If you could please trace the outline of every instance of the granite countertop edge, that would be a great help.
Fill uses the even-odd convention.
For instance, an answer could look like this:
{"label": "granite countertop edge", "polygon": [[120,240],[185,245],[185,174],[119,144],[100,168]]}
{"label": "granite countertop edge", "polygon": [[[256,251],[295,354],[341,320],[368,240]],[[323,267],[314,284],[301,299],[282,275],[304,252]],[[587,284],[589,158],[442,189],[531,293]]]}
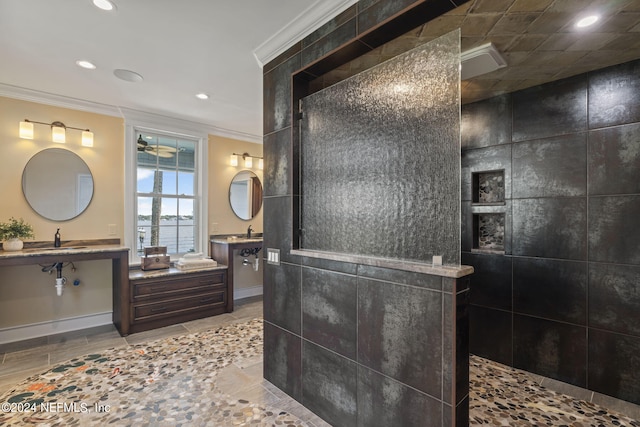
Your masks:
{"label": "granite countertop edge", "polygon": [[129,251],[129,248],[119,245],[80,245],[81,247],[76,246],[72,247],[44,248],[26,248],[16,251],[10,251],[0,250],[0,258],[15,258],[36,257],[46,255],[57,255],[99,253],[114,252]]}
{"label": "granite countertop edge", "polygon": [[262,237],[250,238],[243,237],[241,238],[231,239],[223,238],[225,239],[219,238],[211,239],[211,242],[216,243],[228,245],[233,244],[256,243],[263,243],[263,239]]}
{"label": "granite countertop edge", "polygon": [[141,270],[139,267],[130,269],[129,274],[129,279],[141,279],[161,277],[179,275],[183,275],[191,273],[195,273],[219,270],[226,270],[229,266],[222,264],[218,264],[215,266],[210,266],[183,270],[175,267],[171,267],[167,269],[149,270]]}

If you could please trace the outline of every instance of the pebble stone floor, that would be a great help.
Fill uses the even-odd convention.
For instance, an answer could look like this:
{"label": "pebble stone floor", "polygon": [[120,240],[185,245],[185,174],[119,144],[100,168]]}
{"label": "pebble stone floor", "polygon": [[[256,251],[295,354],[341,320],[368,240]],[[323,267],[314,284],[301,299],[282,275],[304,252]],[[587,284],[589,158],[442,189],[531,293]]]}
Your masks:
{"label": "pebble stone floor", "polygon": [[[33,375],[0,393],[0,426],[146,426],[249,426],[324,427],[328,425],[317,418],[303,420],[285,409],[266,405],[262,394],[253,395],[256,399],[252,403],[251,392],[242,398],[232,395],[242,377],[230,370],[251,369],[262,356],[263,321],[257,319],[219,326],[206,330],[88,354],[52,365],[45,373]],[[551,391],[537,384],[529,374],[472,355],[470,367],[470,426],[570,426],[574,427],[627,426],[640,427],[639,422],[590,403]],[[276,389],[262,379],[276,394]],[[287,400],[272,400],[279,404]]]}
{"label": "pebble stone floor", "polygon": [[31,425],[46,426],[164,425],[169,426],[295,426],[308,427],[307,423],[284,411],[253,403],[243,399],[234,399],[220,391],[216,383],[217,374],[232,363],[242,365],[243,360],[251,360],[262,354],[262,319],[256,319],[245,323],[229,325],[203,332],[174,337],[78,357],[57,365],[40,375],[32,376],[1,396],[0,426],[15,426]]}
{"label": "pebble stone floor", "polygon": [[529,373],[509,367],[472,355],[470,359],[470,426],[556,426],[589,427],[627,426],[640,427],[640,422],[595,404],[553,391],[539,385]]}

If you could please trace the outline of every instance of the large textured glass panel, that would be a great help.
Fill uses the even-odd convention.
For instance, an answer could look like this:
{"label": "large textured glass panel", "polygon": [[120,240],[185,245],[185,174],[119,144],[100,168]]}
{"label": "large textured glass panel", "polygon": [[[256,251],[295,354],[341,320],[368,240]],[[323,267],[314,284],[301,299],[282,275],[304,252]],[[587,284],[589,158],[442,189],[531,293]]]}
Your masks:
{"label": "large textured glass panel", "polygon": [[301,121],[301,171],[302,187],[301,226],[303,230],[301,248],[334,252],[430,262],[433,255],[442,255],[446,264],[460,264],[460,117],[459,32],[455,31],[330,87],[307,97],[302,101],[303,117]]}

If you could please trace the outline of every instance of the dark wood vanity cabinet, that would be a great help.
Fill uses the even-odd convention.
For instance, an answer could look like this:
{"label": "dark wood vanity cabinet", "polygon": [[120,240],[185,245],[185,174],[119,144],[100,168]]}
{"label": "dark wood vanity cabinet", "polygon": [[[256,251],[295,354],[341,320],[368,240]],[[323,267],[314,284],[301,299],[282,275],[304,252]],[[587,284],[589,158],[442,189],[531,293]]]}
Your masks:
{"label": "dark wood vanity cabinet", "polygon": [[121,326],[120,334],[125,335],[175,324],[219,314],[229,311],[229,301],[233,296],[228,287],[227,269],[221,269],[191,272],[169,272],[160,275],[156,273],[150,274],[139,273],[131,274],[129,280],[129,301],[126,310],[129,320],[127,327]]}

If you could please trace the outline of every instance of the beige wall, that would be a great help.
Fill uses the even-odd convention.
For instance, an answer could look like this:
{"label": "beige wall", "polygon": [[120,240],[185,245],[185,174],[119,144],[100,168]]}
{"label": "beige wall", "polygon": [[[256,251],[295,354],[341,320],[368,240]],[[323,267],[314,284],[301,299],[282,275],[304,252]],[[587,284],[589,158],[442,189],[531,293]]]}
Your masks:
{"label": "beige wall", "polygon": [[[124,119],[108,116],[0,97],[0,157],[3,165],[0,169],[0,177],[2,202],[0,206],[0,220],[5,221],[11,216],[21,216],[33,226],[38,241],[52,240],[57,227],[61,228],[62,240],[110,238],[123,238],[124,206]],[[61,222],[47,220],[34,212],[23,197],[21,183],[23,169],[33,155],[46,148],[60,148],[70,150],[82,158],[87,164],[93,176],[94,182],[94,196],[86,211],[75,219]],[[43,122],[61,121],[68,126],[90,128],[94,135],[94,148],[82,147],[80,143],[81,131],[67,130],[67,144],[60,144],[51,142],[50,126],[34,124],[34,140],[20,139],[18,135],[18,123],[26,118]],[[108,224],[116,224],[116,235],[112,236],[108,235]]]}
{"label": "beige wall", "polygon": [[[0,221],[5,221],[12,216],[21,218],[33,225],[37,241],[52,241],[57,227],[61,229],[62,240],[117,238],[124,240],[124,119],[8,98],[0,97],[0,158],[2,162],[0,169]],[[111,290],[112,277],[110,260],[75,262],[75,273],[68,265],[62,272],[69,282],[62,297],[57,296],[54,288],[55,274],[42,273],[40,266],[0,267],[0,329],[43,322],[53,322],[74,317],[108,312],[112,311]],[[47,220],[33,211],[24,198],[21,188],[22,171],[31,157],[45,148],[62,148],[74,152],[86,162],[94,177],[94,196],[87,210],[75,219],[59,222]],[[244,233],[250,223],[257,232],[262,232],[262,210],[253,221],[243,221],[234,215],[228,201],[228,186],[236,172],[243,169],[229,166],[228,159],[231,152],[246,152],[262,157],[262,145],[216,136],[209,136],[209,184],[208,205],[209,209],[208,234]],[[61,121],[68,126],[91,129],[94,134],[94,148],[82,147],[80,143],[81,131],[67,130],[67,144],[51,143],[49,126],[36,124],[34,128],[34,140],[21,140],[18,135],[19,122],[26,118],[35,121],[46,122]],[[243,279],[248,288],[262,283],[260,271]],[[116,235],[109,235],[109,224],[115,224]],[[262,179],[262,172],[255,165],[253,171]],[[70,284],[77,279],[81,284],[77,288]],[[217,232],[211,228],[213,223],[218,223]]]}
{"label": "beige wall", "polygon": [[[263,212],[262,208],[252,220],[243,220],[237,217],[232,210],[229,203],[229,186],[235,174],[246,169],[242,165],[241,159],[238,167],[230,167],[229,160],[231,153],[242,153],[246,152],[254,156],[262,157],[262,145],[218,136],[209,135],[209,202],[208,206],[209,212],[209,234],[245,234],[249,225],[257,232],[263,232]],[[256,160],[251,170],[260,178],[263,183],[263,171],[258,169]],[[217,228],[213,224],[217,224]]]}
{"label": "beige wall", "polygon": [[[56,228],[60,228],[62,240],[113,238],[123,239],[124,207],[124,154],[123,119],[108,116],[0,97],[0,156],[2,163],[0,170],[0,221],[6,221],[10,217],[21,217],[33,226],[36,241],[53,241]],[[76,262],[76,272],[71,271],[70,266],[64,268],[63,273],[71,283],[77,278],[82,284],[77,288],[69,284],[63,297],[56,296],[54,275],[43,273],[38,265],[0,268],[0,329],[19,325],[58,320],[85,315],[112,311],[110,261]],[[56,147],[69,150],[80,156],[87,164],[92,173],[94,181],[94,196],[87,210],[76,218],[68,221],[58,222],[45,219],[33,211],[24,198],[21,188],[22,171],[31,157],[43,149]],[[25,119],[43,122],[61,121],[68,126],[91,129],[94,134],[94,148],[82,147],[80,143],[81,131],[67,130],[67,144],[52,143],[49,126],[34,124],[34,140],[20,139],[18,135],[18,123]],[[108,224],[116,224],[116,235],[108,235]]]}

